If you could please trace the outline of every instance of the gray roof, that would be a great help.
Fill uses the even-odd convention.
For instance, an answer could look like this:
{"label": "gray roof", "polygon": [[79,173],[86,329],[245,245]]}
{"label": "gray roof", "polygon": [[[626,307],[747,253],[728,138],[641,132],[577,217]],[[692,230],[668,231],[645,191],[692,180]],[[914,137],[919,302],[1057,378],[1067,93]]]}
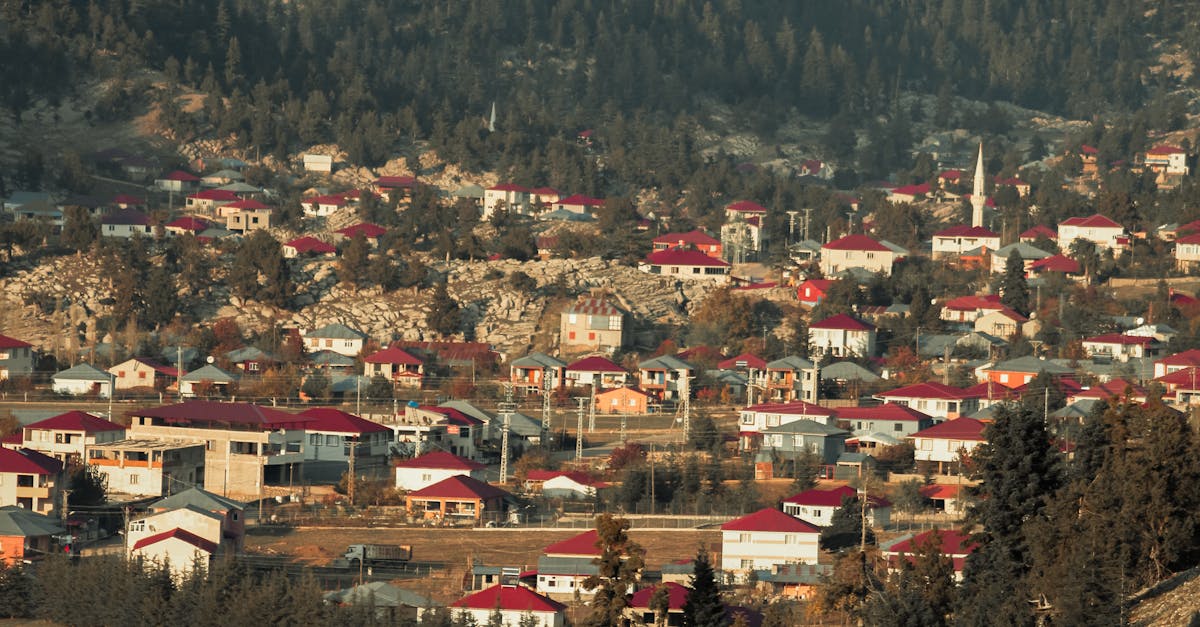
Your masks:
{"label": "gray roof", "polygon": [[5,536],[38,537],[65,533],[65,529],[59,526],[55,520],[41,514],[13,505],[0,507],[0,535]]}
{"label": "gray roof", "polygon": [[855,363],[846,361],[838,362],[822,367],[820,373],[821,379],[840,380],[859,380],[865,382],[872,382],[882,380],[879,376],[867,369]]}
{"label": "gray roof", "polygon": [[638,363],[640,369],[690,370],[695,370],[694,366],[676,357],[669,355],[662,355]]}
{"label": "gray roof", "polygon": [[808,370],[813,368],[814,364],[810,361],[794,355],[790,355],[767,363],[766,366],[769,369],[774,369],[781,370],[785,369],[792,370]]}
{"label": "gray roof", "polygon": [[1032,245],[1024,242],[1018,242],[996,249],[992,254],[1001,258],[1007,259],[1010,255],[1016,253],[1022,260],[1038,260],[1050,257],[1051,254]]}
{"label": "gray roof", "polygon": [[877,432],[872,432],[864,435],[856,435],[855,438],[860,442],[874,442],[886,446],[890,446],[898,444],[902,441],[888,434]]}
{"label": "gray roof", "polygon": [[[180,355],[180,347],[173,346],[163,347],[160,357],[166,363],[177,366],[177,361]],[[199,349],[192,347],[182,347],[182,360],[184,364],[190,363],[199,357]]]}
{"label": "gray roof", "polygon": [[311,360],[313,364],[323,366],[354,366],[355,359],[330,350],[321,350],[311,355]]}
{"label": "gray roof", "polygon": [[239,379],[238,375],[227,372],[211,364],[208,364],[200,368],[184,375],[181,380],[187,382],[191,382],[210,381],[216,383],[232,383]]}
{"label": "gray roof", "polygon": [[372,582],[350,588],[329,592],[324,595],[325,600],[337,603],[352,605],[360,603],[369,603],[376,607],[404,607],[427,608],[438,604],[428,598],[411,591],[383,582]]}
{"label": "gray roof", "polygon": [[717,382],[728,385],[743,386],[747,385],[749,381],[748,377],[744,374],[736,371],[728,370],[707,370],[706,375],[712,378]]}
{"label": "gray roof", "polygon": [[909,254],[909,250],[905,248],[887,240],[880,240],[880,244],[888,248],[893,252],[898,255],[904,256]]}
{"label": "gray roof", "polygon": [[225,191],[230,191],[236,193],[262,193],[262,189],[242,182],[235,182],[216,188]]}
{"label": "gray roof", "polygon": [[247,361],[276,361],[275,357],[256,347],[252,346],[247,346],[227,352],[225,356],[230,362],[237,363]]}
{"label": "gray roof", "polygon": [[481,186],[474,184],[467,184],[449,193],[451,196],[458,197],[463,197],[477,199],[482,199],[485,195],[485,190]]}
{"label": "gray roof", "polygon": [[1049,374],[1074,374],[1074,369],[1054,362],[1050,360],[1041,359],[1033,356],[1024,356],[995,364],[990,369],[995,370],[1036,374],[1043,371]]}
{"label": "gray roof", "polygon": [[339,323],[332,323],[320,328],[306,333],[304,337],[313,337],[325,339],[358,339],[362,340],[368,338],[367,334]]}
{"label": "gray roof", "polygon": [[838,435],[849,435],[849,431],[833,426],[806,419],[802,419],[788,423],[779,426],[766,428],[763,432],[772,434],[782,433],[831,436]]}
{"label": "gray roof", "polygon": [[871,455],[863,453],[842,452],[837,459],[837,464],[867,464],[872,463],[876,460]]}
{"label": "gray roof", "polygon": [[542,555],[538,560],[538,575],[544,574],[565,575],[591,575],[598,574],[598,566],[592,562],[592,557],[556,557]]}
{"label": "gray roof", "polygon": [[193,487],[155,502],[150,507],[154,510],[162,510],[181,509],[191,506],[209,512],[235,510],[242,510],[246,507],[243,503],[226,498],[199,488]]}
{"label": "gray roof", "polygon": [[115,377],[114,375],[89,364],[80,364],[57,373],[52,377],[56,381],[90,381],[111,382]]}
{"label": "gray roof", "polygon": [[1113,378],[1123,378],[1141,381],[1147,381],[1154,378],[1154,358],[1134,358],[1124,362],[1109,360],[1079,360],[1074,362],[1068,359],[1055,359],[1050,361],[1064,367],[1070,367],[1073,362],[1079,370],[1097,377],[1104,381]]}
{"label": "gray roof", "polygon": [[1004,402],[993,402],[993,403],[969,415],[970,418],[977,419],[994,419],[1001,408],[1002,408],[1007,404]]}
{"label": "gray roof", "polygon": [[371,383],[371,377],[360,375],[332,375],[330,378],[330,391],[334,393],[341,393],[343,394],[359,392],[364,394]]}
{"label": "gray roof", "polygon": [[219,226],[213,226],[199,233],[197,237],[200,237],[212,239],[219,239],[233,236],[234,232]]}
{"label": "gray roof", "polygon": [[571,222],[589,222],[594,221],[593,217],[585,213],[578,213],[565,209],[559,209],[542,214],[539,219],[544,220],[573,221]]}
{"label": "gray roof", "polygon": [[509,365],[513,366],[526,368],[533,367],[543,367],[558,368],[565,367],[567,363],[555,357],[539,352],[534,352],[515,360]]}
{"label": "gray roof", "polygon": [[1100,405],[1104,405],[1105,401],[1098,399],[1080,399],[1073,403],[1051,413],[1051,416],[1057,418],[1084,418],[1091,414],[1094,409]]}
{"label": "gray roof", "polygon": [[918,339],[919,355],[926,357],[941,357],[947,347],[953,348],[961,338],[966,337],[965,334],[922,334]]}
{"label": "gray roof", "polygon": [[541,437],[542,433],[542,421],[516,411],[512,416],[510,423],[510,432],[523,438]]}
{"label": "gray roof", "polygon": [[496,415],[489,412],[465,400],[447,400],[438,406],[454,409],[462,413],[486,423],[491,421]]}

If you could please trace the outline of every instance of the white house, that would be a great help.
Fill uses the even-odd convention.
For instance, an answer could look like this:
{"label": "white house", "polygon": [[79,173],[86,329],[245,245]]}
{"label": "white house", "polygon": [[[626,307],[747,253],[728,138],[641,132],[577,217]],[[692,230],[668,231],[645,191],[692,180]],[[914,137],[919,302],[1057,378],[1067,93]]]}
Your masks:
{"label": "white house", "polygon": [[419,490],[454,476],[463,475],[482,481],[486,480],[485,472],[486,465],[443,451],[434,451],[413,458],[396,462],[396,488],[408,491]]}
{"label": "white house", "polygon": [[60,394],[77,396],[84,395],[94,395],[99,398],[109,398],[112,393],[116,377],[112,374],[88,364],[80,364],[59,372],[52,376],[52,388],[55,393]]}
{"label": "white house", "polygon": [[984,435],[985,423],[969,417],[964,417],[944,422],[907,437],[914,442],[914,459],[919,462],[937,462],[940,473],[949,466],[959,461],[961,456],[969,453],[977,446],[986,440]]}
{"label": "white house", "polygon": [[304,170],[312,172],[331,173],[333,168],[333,157],[328,155],[312,154],[304,154],[302,157]]}
{"label": "white house", "polygon": [[817,563],[820,531],[817,527],[774,508],[765,508],[755,513],[727,522],[721,526],[722,535],[721,570],[732,575],[739,581],[746,581],[752,571],[762,575],[772,572],[778,565],[802,563]]}
{"label": "white house", "polygon": [[497,208],[503,206],[511,213],[528,214],[530,205],[530,190],[520,185],[508,183],[493,186],[484,190],[482,218],[486,220],[495,212]]}
{"label": "white house", "polygon": [[106,478],[109,495],[116,493],[127,495],[158,497],[177,492],[182,485],[203,484],[204,477],[205,444],[155,438],[140,438],[88,445],[86,465]]}
{"label": "white house", "polygon": [[605,488],[608,484],[594,479],[583,472],[575,471],[530,470],[527,474],[525,484],[527,488],[540,488],[542,495],[548,498],[561,498],[570,500],[594,498],[598,489]]}
{"label": "white house", "polygon": [[982,226],[959,225],[945,229],[934,234],[932,240],[932,255],[934,259],[950,257],[956,257],[968,251],[983,247],[989,250],[997,250],[1000,246],[1000,235]]}
{"label": "white house", "polygon": [[[531,627],[563,627],[565,623],[566,605],[542,595],[521,585],[503,583],[467,596],[451,604],[451,611],[454,616],[463,615],[470,618],[470,623],[480,625],[490,624],[490,616],[499,611],[502,625],[506,627],[515,627],[519,625]],[[532,623],[528,622],[527,616],[532,617]]]}
{"label": "white house", "polygon": [[902,387],[876,394],[875,398],[886,403],[893,403],[915,409],[933,418],[936,422],[955,419],[962,416],[971,414],[978,410],[978,399],[971,397],[962,389],[933,381],[929,381]]}
{"label": "white house", "polygon": [[101,218],[101,236],[129,238],[137,234],[148,236],[152,234],[152,230],[150,217],[144,213],[135,209],[119,209]]}
{"label": "white house", "polygon": [[365,340],[368,338],[367,334],[339,323],[331,323],[320,328],[302,333],[302,340],[309,353],[314,353],[324,349],[349,357],[355,357],[362,351]]}
{"label": "white house", "polygon": [[0,380],[21,376],[31,375],[33,370],[33,357],[32,344],[21,340],[0,334]]}
{"label": "white house", "polygon": [[618,387],[626,384],[630,374],[624,369],[607,358],[596,356],[592,356],[577,361],[567,366],[564,372],[567,383],[572,386],[581,387],[590,386],[594,388]]}
{"label": "white house", "polygon": [[722,284],[729,281],[730,264],[720,259],[716,259],[698,250],[669,249],[651,252],[639,265],[639,271],[681,280],[694,281],[708,281]]}
{"label": "white house", "polygon": [[833,357],[874,357],[876,342],[876,330],[874,326],[846,314],[839,314],[811,324],[809,328],[809,338],[810,354],[817,358],[827,354]]}
{"label": "white house", "polygon": [[1118,252],[1128,246],[1128,240],[1123,226],[1100,214],[1096,214],[1086,217],[1071,217],[1058,225],[1058,243],[1061,250],[1070,250],[1074,241],[1080,239],[1093,242],[1098,249],[1111,249]]}
{"label": "white house", "polygon": [[[858,502],[860,498],[857,490],[850,486],[842,486],[831,490],[810,489],[787,498],[782,502],[783,512],[805,522],[818,526],[829,526],[834,512],[840,508],[845,500]],[[877,527],[886,527],[890,520],[891,502],[880,496],[867,494],[867,506],[868,524]]]}
{"label": "white house", "polygon": [[844,271],[852,269],[861,269],[869,272],[890,275],[895,261],[904,255],[900,251],[870,237],[862,234],[852,234],[830,242],[821,247],[820,269],[825,277],[833,277]]}
{"label": "white house", "polygon": [[583,581],[590,576],[598,573],[598,568],[593,560],[602,554],[597,546],[598,532],[593,529],[552,544],[544,548],[543,553],[538,562],[536,590],[540,593],[567,598],[576,594],[590,596],[595,592],[583,586]]}
{"label": "white house", "polygon": [[122,440],[125,435],[125,427],[105,419],[80,411],[71,411],[27,425],[22,428],[22,443],[27,448],[35,450],[64,462],[83,460],[87,446]]}
{"label": "white house", "polygon": [[1174,255],[1176,268],[1182,271],[1186,271],[1194,268],[1200,265],[1200,233],[1196,233],[1180,237],[1175,240],[1175,244]]}
{"label": "white house", "polygon": [[739,420],[739,441],[741,450],[750,450],[758,447],[761,442],[763,432],[769,428],[777,427],[801,420],[808,420],[827,425],[834,424],[834,410],[803,401],[793,401],[786,403],[768,403],[749,406],[741,410]]}
{"label": "white house", "polygon": [[1090,357],[1103,356],[1125,363],[1131,359],[1140,359],[1156,356],[1159,347],[1157,340],[1153,337],[1109,333],[1091,337],[1082,340],[1082,346]]}

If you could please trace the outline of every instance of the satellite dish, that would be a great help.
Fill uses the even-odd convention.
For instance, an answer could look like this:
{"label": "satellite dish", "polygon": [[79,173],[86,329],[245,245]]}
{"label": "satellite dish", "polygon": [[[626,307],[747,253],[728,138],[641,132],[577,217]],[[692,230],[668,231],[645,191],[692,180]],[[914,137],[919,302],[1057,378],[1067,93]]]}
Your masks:
{"label": "satellite dish", "polygon": [[215,360],[213,356],[212,357],[211,355],[206,358],[206,362],[209,364],[213,364]]}

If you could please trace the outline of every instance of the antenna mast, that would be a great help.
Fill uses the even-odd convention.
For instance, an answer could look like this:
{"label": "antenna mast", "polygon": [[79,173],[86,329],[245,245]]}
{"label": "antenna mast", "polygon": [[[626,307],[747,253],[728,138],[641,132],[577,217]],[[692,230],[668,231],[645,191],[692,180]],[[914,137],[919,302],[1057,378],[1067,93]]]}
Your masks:
{"label": "antenna mast", "polygon": [[512,415],[516,408],[516,405],[513,401],[513,387],[511,383],[505,383],[505,401],[499,404],[498,408],[502,419],[501,434],[501,458],[499,474],[500,483],[503,484],[507,483],[508,473],[509,449],[509,435]]}

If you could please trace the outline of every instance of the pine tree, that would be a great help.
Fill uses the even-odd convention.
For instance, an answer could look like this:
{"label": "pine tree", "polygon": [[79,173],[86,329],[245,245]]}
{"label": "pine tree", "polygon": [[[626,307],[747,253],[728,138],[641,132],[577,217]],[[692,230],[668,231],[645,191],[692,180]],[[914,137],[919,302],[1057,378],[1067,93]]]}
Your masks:
{"label": "pine tree", "polygon": [[[342,251],[337,270],[339,281],[346,286],[356,289],[365,283],[370,266],[369,255],[369,247],[363,234],[359,232],[352,237]],[[388,264],[386,258],[380,258],[379,263]]]}
{"label": "pine tree", "polygon": [[[862,519],[862,504],[858,499],[843,498],[842,506],[832,514],[829,526],[822,529],[819,540],[820,547],[825,550],[832,551],[838,551],[846,548],[858,546],[861,542],[864,523]],[[867,544],[875,544],[874,531],[867,527]]]}
{"label": "pine tree", "polygon": [[620,624],[623,612],[628,605],[628,596],[633,590],[644,564],[644,550],[627,536],[630,525],[628,519],[613,517],[610,513],[596,517],[596,529],[598,533],[597,547],[601,554],[593,560],[598,569],[597,573],[584,580],[583,586],[595,592],[591,606],[592,612],[582,623],[590,627],[614,627]]}
{"label": "pine tree", "polygon": [[462,322],[462,316],[459,304],[454,298],[449,295],[446,282],[442,281],[436,285],[431,299],[430,310],[426,317],[426,321],[429,327],[445,338],[459,332]]}
{"label": "pine tree", "polygon": [[719,627],[726,625],[724,604],[707,549],[702,545],[698,550],[694,562],[693,573],[689,581],[690,590],[683,609],[683,626],[688,627]]}
{"label": "pine tree", "polygon": [[1007,258],[1005,269],[1000,282],[1001,303],[1023,315],[1027,315],[1029,311],[1029,287],[1025,277],[1024,260],[1014,251]]}

